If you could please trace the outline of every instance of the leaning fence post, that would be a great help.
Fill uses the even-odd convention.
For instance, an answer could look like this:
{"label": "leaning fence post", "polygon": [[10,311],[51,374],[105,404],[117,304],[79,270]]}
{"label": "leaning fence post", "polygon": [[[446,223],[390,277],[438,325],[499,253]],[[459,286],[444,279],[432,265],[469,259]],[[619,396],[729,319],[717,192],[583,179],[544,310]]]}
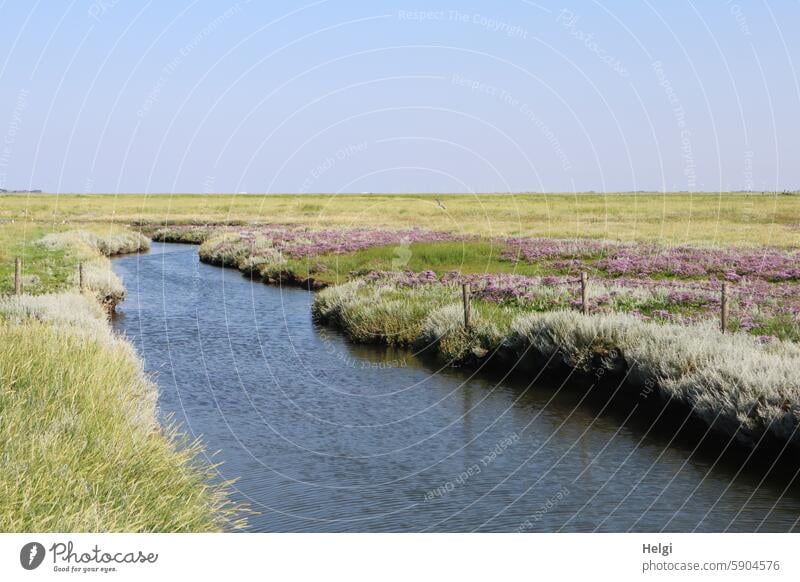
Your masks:
{"label": "leaning fence post", "polygon": [[582,314],[588,314],[587,289],[587,277],[586,272],[581,272],[580,276],[581,294],[581,310]]}
{"label": "leaning fence post", "polygon": [[84,263],[82,262],[80,263],[79,264],[79,288],[81,292],[85,292],[85,284]]}
{"label": "leaning fence post", "polygon": [[728,327],[728,303],[727,282],[723,281],[721,285],[721,307],[720,312],[721,322],[721,331],[724,335]]}
{"label": "leaning fence post", "polygon": [[16,257],[15,262],[15,282],[14,286],[15,290],[15,295],[22,295],[22,261],[21,257]]}
{"label": "leaning fence post", "polygon": [[464,324],[466,330],[470,328],[471,305],[470,288],[470,284],[462,284],[462,294],[464,313]]}

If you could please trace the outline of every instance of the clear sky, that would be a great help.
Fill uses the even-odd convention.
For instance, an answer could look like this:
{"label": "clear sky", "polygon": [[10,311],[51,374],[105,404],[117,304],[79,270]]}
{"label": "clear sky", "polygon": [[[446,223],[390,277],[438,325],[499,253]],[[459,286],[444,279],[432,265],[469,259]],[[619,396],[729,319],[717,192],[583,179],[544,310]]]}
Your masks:
{"label": "clear sky", "polygon": [[800,46],[798,1],[624,1],[536,3],[523,0],[414,2],[364,1],[269,2],[88,0],[84,1],[0,0],[0,188],[76,192],[469,192],[665,190],[763,190],[800,188]]}

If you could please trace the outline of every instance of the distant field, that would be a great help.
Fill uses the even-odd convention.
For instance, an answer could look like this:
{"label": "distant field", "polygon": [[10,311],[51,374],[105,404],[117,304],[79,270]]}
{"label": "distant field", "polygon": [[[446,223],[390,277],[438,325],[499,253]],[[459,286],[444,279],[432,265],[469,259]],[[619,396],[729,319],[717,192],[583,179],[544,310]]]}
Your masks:
{"label": "distant field", "polygon": [[490,235],[516,235],[570,238],[599,238],[621,240],[647,240],[670,244],[753,245],[798,246],[800,242],[800,195],[723,193],[719,194],[653,194],[622,193],[614,194],[434,195],[325,194],[315,195],[73,195],[25,194],[0,196],[0,221],[35,222],[45,227],[60,228],[78,223],[128,223],[139,220],[195,221],[200,222],[236,221],[345,226],[370,226],[396,228],[417,226],[460,233]]}

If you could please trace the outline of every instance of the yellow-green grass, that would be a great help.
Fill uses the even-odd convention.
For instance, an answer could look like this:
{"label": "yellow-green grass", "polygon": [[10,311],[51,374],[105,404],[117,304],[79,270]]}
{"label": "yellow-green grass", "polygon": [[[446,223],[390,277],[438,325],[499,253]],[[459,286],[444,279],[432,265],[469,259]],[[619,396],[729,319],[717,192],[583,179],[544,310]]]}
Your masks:
{"label": "yellow-green grass", "polygon": [[25,194],[0,196],[0,219],[54,224],[83,222],[128,223],[135,221],[210,223],[223,221],[256,222],[326,226],[367,226],[401,228],[417,226],[436,230],[489,236],[516,235],[564,238],[584,237],[617,240],[645,240],[668,244],[751,245],[797,246],[800,242],[800,195],[727,193],[671,194],[635,193],[584,194],[490,194],[468,195],[406,194],[389,195],[365,194],[262,195],[198,194],[175,195]]}
{"label": "yellow-green grass", "polygon": [[[229,503],[226,484],[214,480],[212,467],[200,457],[199,443],[185,443],[172,426],[160,427],[156,417],[157,388],[145,375],[135,351],[127,341],[113,334],[99,301],[106,301],[110,292],[125,293],[104,255],[130,251],[148,242],[135,233],[102,225],[92,225],[93,232],[68,230],[69,224],[57,226],[13,223],[1,227],[3,291],[10,289],[14,256],[23,256],[27,284],[22,297],[0,297],[0,502],[0,531],[217,531],[242,527],[241,509]],[[86,261],[87,293],[75,293],[77,264]]]}
{"label": "yellow-green grass", "polygon": [[160,429],[155,422],[155,388],[146,378],[130,345],[107,334],[83,334],[62,326],[31,321],[12,323],[0,322],[0,410],[3,416],[0,425],[0,532],[66,531],[179,532],[216,531],[235,527],[235,509],[227,502],[223,488],[210,485],[211,471],[196,464],[197,446],[178,443],[172,429]]}

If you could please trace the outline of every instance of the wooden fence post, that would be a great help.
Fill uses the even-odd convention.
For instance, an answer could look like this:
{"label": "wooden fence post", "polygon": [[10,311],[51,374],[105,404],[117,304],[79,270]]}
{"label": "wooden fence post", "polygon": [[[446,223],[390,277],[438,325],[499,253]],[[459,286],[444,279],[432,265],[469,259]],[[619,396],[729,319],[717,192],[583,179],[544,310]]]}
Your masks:
{"label": "wooden fence post", "polygon": [[15,295],[22,295],[22,260],[20,257],[16,257],[15,262],[15,282],[14,286],[15,290]]}
{"label": "wooden fence post", "polygon": [[470,284],[462,284],[462,294],[464,313],[464,323],[465,329],[469,330],[470,326],[471,307]]}
{"label": "wooden fence post", "polygon": [[587,287],[587,277],[586,272],[581,272],[580,276],[581,294],[581,314],[588,314]]}
{"label": "wooden fence post", "polygon": [[80,263],[79,264],[79,288],[81,293],[85,291],[85,284],[84,263],[82,262]]}
{"label": "wooden fence post", "polygon": [[723,334],[726,333],[728,326],[728,303],[727,282],[723,281],[721,285],[721,309],[720,313],[721,319],[721,331]]}

